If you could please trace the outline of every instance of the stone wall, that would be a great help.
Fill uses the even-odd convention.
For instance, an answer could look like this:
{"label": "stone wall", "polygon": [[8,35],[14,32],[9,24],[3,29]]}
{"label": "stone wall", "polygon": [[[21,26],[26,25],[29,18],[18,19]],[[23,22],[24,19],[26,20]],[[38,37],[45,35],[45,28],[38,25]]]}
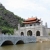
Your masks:
{"label": "stone wall", "polygon": [[16,35],[21,36],[21,32],[23,32],[25,37],[26,35],[27,37],[27,33],[30,29],[32,32],[32,36],[36,36],[36,32],[39,31],[40,32],[40,36],[43,36],[45,34],[43,26],[29,26],[27,27],[20,27],[20,29],[16,31]]}
{"label": "stone wall", "polygon": [[49,37],[50,29],[50,28],[46,28],[47,34]]}
{"label": "stone wall", "polygon": [[25,43],[31,43],[36,42],[36,37],[32,36],[22,36],[18,37],[20,36],[10,35],[0,35],[0,46],[6,41],[11,41],[14,45],[19,41],[21,40],[22,41]]}

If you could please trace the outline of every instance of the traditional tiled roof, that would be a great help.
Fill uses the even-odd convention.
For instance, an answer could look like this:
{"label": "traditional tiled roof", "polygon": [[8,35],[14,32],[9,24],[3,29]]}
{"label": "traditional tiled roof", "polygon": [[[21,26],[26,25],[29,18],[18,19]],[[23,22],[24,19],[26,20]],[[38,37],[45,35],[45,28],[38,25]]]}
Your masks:
{"label": "traditional tiled roof", "polygon": [[33,21],[31,22],[24,22],[22,23],[29,24],[37,21]]}
{"label": "traditional tiled roof", "polygon": [[22,23],[26,24],[35,23],[40,21],[41,20],[36,17],[31,17],[33,18],[29,18],[23,22]]}
{"label": "traditional tiled roof", "polygon": [[26,20],[24,21],[32,21],[36,20],[36,17],[33,18],[32,16],[31,18],[29,18]]}

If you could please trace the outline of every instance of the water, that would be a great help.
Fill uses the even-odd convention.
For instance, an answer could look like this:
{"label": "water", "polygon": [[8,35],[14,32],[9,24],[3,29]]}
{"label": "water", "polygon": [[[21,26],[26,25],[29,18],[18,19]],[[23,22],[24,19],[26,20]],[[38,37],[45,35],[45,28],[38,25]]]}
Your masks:
{"label": "water", "polygon": [[0,47],[0,50],[50,50],[50,42],[45,42],[43,43],[34,43],[24,44],[12,45],[4,46]]}

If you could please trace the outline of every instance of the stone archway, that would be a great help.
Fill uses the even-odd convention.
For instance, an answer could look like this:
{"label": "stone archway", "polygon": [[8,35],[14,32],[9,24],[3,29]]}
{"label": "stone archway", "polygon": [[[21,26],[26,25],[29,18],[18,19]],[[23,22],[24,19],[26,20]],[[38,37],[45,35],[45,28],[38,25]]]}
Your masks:
{"label": "stone archway", "polygon": [[1,46],[8,45],[13,45],[12,41],[7,40],[3,42]]}
{"label": "stone archway", "polygon": [[36,34],[36,36],[40,36],[40,31],[37,31]]}
{"label": "stone archway", "polygon": [[15,44],[23,44],[25,43],[21,40],[20,40]]}
{"label": "stone archway", "polygon": [[24,36],[24,34],[25,33],[21,32],[21,36]]}
{"label": "stone archway", "polygon": [[27,36],[32,36],[32,31],[30,29],[27,33]]}

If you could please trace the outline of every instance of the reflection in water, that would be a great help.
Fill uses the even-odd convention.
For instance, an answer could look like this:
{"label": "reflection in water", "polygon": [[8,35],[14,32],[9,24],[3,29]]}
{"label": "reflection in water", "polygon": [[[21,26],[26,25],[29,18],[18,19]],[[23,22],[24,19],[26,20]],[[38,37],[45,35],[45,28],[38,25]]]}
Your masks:
{"label": "reflection in water", "polygon": [[50,42],[45,42],[43,43],[34,43],[24,44],[14,45],[4,46],[0,47],[0,50],[50,50]]}

